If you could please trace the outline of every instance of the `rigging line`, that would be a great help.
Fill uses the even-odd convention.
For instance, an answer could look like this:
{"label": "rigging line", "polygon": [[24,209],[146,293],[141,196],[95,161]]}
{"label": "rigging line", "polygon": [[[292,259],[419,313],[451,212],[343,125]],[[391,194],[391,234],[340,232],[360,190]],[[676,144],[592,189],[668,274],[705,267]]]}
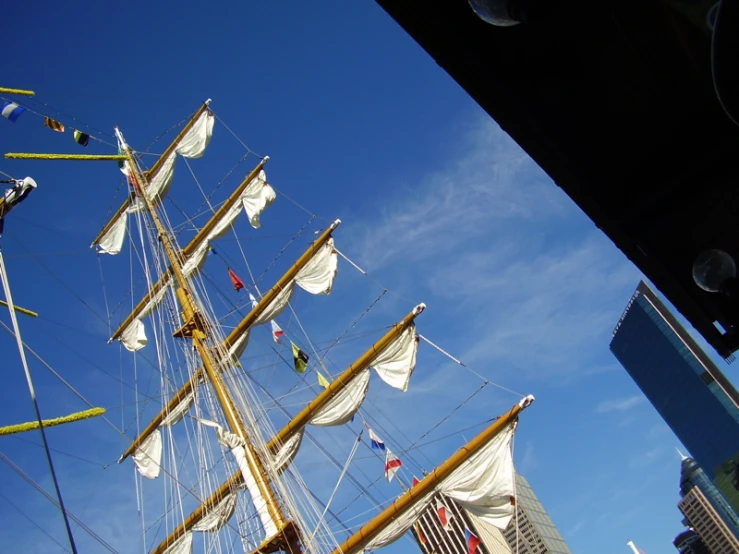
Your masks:
{"label": "rigging line", "polygon": [[[96,407],[90,402],[56,371],[38,354],[25,342],[21,341],[25,350],[27,350],[34,357],[79,398],[89,407],[91,408]],[[0,325],[9,335],[18,337],[13,330],[8,327],[4,322],[0,321]],[[101,415],[102,419],[109,423],[117,432],[122,434],[120,430],[104,415]]]}
{"label": "rigging line", "polygon": [[2,171],[0,171],[0,174],[11,179],[15,180],[15,178],[8,174]]}
{"label": "rigging line", "polygon": [[[17,473],[50,501],[58,507],[60,506],[57,501],[44,489],[26,473],[3,453],[0,451],[0,459],[8,465]],[[114,554],[118,554],[118,552],[76,516],[70,512],[69,513],[70,518],[74,521],[85,531],[100,544],[110,552]]]}
{"label": "rigging line", "polygon": [[[50,450],[59,454],[67,456],[90,464],[100,468],[104,467],[98,462],[93,461],[89,459],[83,458],[73,454],[54,448],[50,448]],[[40,447],[43,447],[43,445],[25,438],[15,435],[9,435],[10,438]]]}
{"label": "rigging line", "polygon": [[485,383],[489,383],[498,388],[523,398],[526,396],[524,395],[502,386],[487,379],[477,372],[472,369],[443,349],[431,341],[426,337],[419,333],[418,336],[430,345],[453,361],[466,369],[479,378]]}
{"label": "rigging line", "polygon": [[195,214],[191,217],[194,219],[203,215],[204,211],[202,211],[204,207],[223,183],[225,182],[241,163],[249,156],[250,152],[247,152],[234,164],[221,180],[219,181],[211,192],[207,197],[205,202],[198,207],[195,211]]}
{"label": "rigging line", "polygon": [[[79,295],[60,278],[45,264],[38,258],[31,258],[37,263],[43,267],[46,271],[75,297],[79,301],[94,315],[104,323],[106,323],[105,319],[99,314]],[[10,237],[26,251],[30,253],[31,251],[13,235],[11,233],[7,233]]]}
{"label": "rigging line", "polygon": [[69,551],[66,547],[59,542],[49,533],[45,530],[35,521],[29,516],[19,507],[16,505],[8,498],[0,492],[0,498],[2,498],[30,522],[39,530],[43,533],[63,550],[63,551],[68,553]]}
{"label": "rigging line", "polygon": [[[29,99],[47,107],[53,110],[60,115],[69,118],[77,124],[78,123],[87,129],[90,129],[103,136],[110,136],[101,131],[82,122],[76,118],[63,113],[40,101],[33,97]],[[13,100],[13,103],[23,106],[26,110],[35,115],[40,117],[47,118],[48,116],[35,110],[27,105],[19,103],[17,100]],[[91,134],[88,134],[88,137],[93,140],[99,142],[108,146],[115,147],[115,145]]]}
{"label": "rigging line", "polygon": [[21,337],[7,275],[2,253],[0,249],[0,276],[9,310],[14,332],[26,379],[29,391],[39,425],[39,430],[41,434],[52,478],[63,517],[68,537],[73,554],[77,554],[74,538],[68,518],[55,470],[39,408],[33,383],[30,373],[25,355],[24,345]]}
{"label": "rigging line", "polygon": [[108,324],[108,336],[112,335],[111,317],[108,300],[101,258],[97,256],[100,277],[101,283],[101,287],[103,291],[104,302]]}
{"label": "rigging line", "polygon": [[388,291],[402,299],[410,303],[416,305],[412,300],[396,291],[392,290],[385,286],[363,269],[357,264],[341,252],[337,250],[337,253],[345,260],[356,269],[370,280],[374,284],[380,288]]}
{"label": "rigging line", "polygon": [[272,188],[278,193],[292,203],[301,210],[312,216],[314,218],[320,219],[328,222],[332,220],[324,216],[320,216],[313,213],[286,194],[283,191],[272,185]]}
{"label": "rigging line", "polygon": [[[316,439],[306,429],[303,435],[308,437],[311,441],[337,468],[341,467],[337,459]],[[243,374],[256,385],[267,396],[273,401],[280,410],[283,413],[290,418],[292,417],[285,408],[281,406],[277,399],[248,372]],[[363,490],[363,486],[359,482],[350,472],[349,474],[349,478],[359,491],[361,496]],[[379,507],[381,504],[375,497],[365,490],[365,494],[372,503]],[[338,518],[338,514],[335,516],[337,521],[342,522]]]}
{"label": "rigging line", "polygon": [[324,522],[325,515],[328,510],[349,467],[358,448],[361,443],[361,438],[363,433],[363,429],[361,429],[355,440],[346,462],[342,469],[336,484],[325,506],[324,510],[319,519],[314,530],[310,536],[307,542],[311,543],[319,529]]}
{"label": "rigging line", "polygon": [[7,259],[32,258],[33,257],[45,257],[67,255],[75,255],[84,254],[90,251],[86,249],[84,250],[69,251],[55,252],[45,252],[41,253],[20,255],[6,256]]}
{"label": "rigging line", "polygon": [[149,153],[154,144],[164,136],[171,132],[173,130],[181,126],[191,118],[189,116],[184,118],[180,121],[172,126],[168,129],[154,138],[153,140],[147,147],[142,153]]}
{"label": "rigging line", "polygon": [[481,386],[459,405],[427,431],[412,443],[405,449],[400,452],[402,454],[406,453],[412,449],[413,449],[416,444],[431,433],[446,421],[457,411],[485,388],[490,383],[485,381]]}
{"label": "rigging line", "polygon": [[[256,286],[282,255],[297,238],[301,235],[308,225],[313,221],[314,217],[311,217],[301,228],[297,233],[290,238],[290,239],[270,263],[266,269],[262,273],[254,282],[256,289]],[[221,321],[234,313],[240,313],[239,310],[244,306],[241,306],[237,303],[233,309],[223,316],[220,320]],[[250,300],[246,296],[243,300],[244,304]],[[216,250],[210,250],[214,252]],[[221,255],[216,252],[217,255]]]}
{"label": "rigging line", "polygon": [[241,146],[247,150],[247,152],[253,154],[259,158],[263,160],[265,156],[261,156],[249,148],[228,126],[212,109],[211,111],[216,119],[222,124],[241,145]]}
{"label": "rigging line", "polygon": [[388,292],[386,288],[381,293],[365,310],[339,337],[335,339],[333,343],[326,348],[323,353],[323,356],[321,356],[321,360],[325,359],[331,349],[333,349],[347,334],[351,330],[360,322],[362,318],[370,312],[374,307],[384,296]]}

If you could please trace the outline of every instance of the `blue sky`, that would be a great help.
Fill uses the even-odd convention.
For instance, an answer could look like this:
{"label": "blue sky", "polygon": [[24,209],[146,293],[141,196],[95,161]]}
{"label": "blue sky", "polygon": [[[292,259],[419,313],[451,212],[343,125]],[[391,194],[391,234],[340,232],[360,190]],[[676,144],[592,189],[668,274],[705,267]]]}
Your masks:
{"label": "blue sky", "polygon": [[[97,3],[16,5],[2,85],[37,90],[30,107],[78,127],[92,126],[111,144],[112,125],[120,125],[132,146],[144,151],[153,139],[191,113],[204,98],[212,98],[214,112],[255,152],[271,155],[267,175],[280,194],[256,232],[240,221],[239,231],[251,266],[258,274],[309,217],[297,204],[318,216],[264,279],[270,283],[326,222],[338,217],[344,222],[336,234],[337,246],[371,275],[369,280],[342,262],[334,294],[325,299],[298,295],[294,306],[313,339],[324,341],[341,334],[385,288],[390,290],[357,328],[368,333],[396,321],[420,301],[429,308],[418,320],[419,331],[494,383],[538,399],[521,418],[514,457],[574,552],[626,553],[629,538],[648,553],[665,552],[681,527],[678,509],[679,443],[607,349],[611,333],[640,276],[637,270],[479,107],[372,1],[358,2],[220,2],[207,9],[195,4]],[[108,163],[0,161],[0,170],[18,177],[33,175],[40,187],[8,220],[3,245],[16,302],[42,313],[40,320],[20,319],[25,340],[93,403],[108,407],[111,422],[119,427],[131,422],[132,383],[149,388],[150,368],[106,342],[106,298],[112,311],[130,287],[128,254],[99,260],[87,247],[120,197],[120,172]],[[366,409],[397,453],[418,441],[419,446],[403,455],[407,479],[447,457],[486,420],[506,410],[518,397],[489,385],[428,438],[423,433],[481,387],[482,381],[423,344],[410,390],[404,396],[373,381]],[[117,549],[131,549],[130,535],[139,531],[131,466],[113,464],[127,442],[100,419],[48,431],[52,447],[85,459],[55,455],[68,507]],[[34,114],[25,113],[16,124],[0,120],[0,146],[6,151],[82,152],[69,135],[50,132]],[[0,465],[4,495],[64,545],[59,514],[9,468]],[[33,414],[13,341],[3,333],[5,386],[0,391],[3,423],[32,420]],[[244,151],[219,122],[208,154],[190,164],[204,189],[213,187]],[[57,545],[0,497],[1,542],[35,552],[54,552]],[[35,360],[31,365],[45,417],[52,417],[85,407]],[[0,450],[51,491],[47,470],[36,434],[3,439]],[[296,462],[324,501],[330,494],[340,469],[326,466],[311,446]],[[179,165],[169,210],[194,211],[203,200],[184,163]],[[336,435],[315,434],[340,459],[345,459],[358,426],[348,426]],[[338,347],[331,357],[333,375],[369,346],[370,337]],[[357,479],[372,482],[383,466],[365,447]],[[211,259],[205,271],[233,302],[222,260]],[[221,248],[241,277],[249,276],[232,244]],[[399,490],[380,481],[369,488],[374,496],[385,501]],[[257,159],[249,156],[220,192],[236,185]],[[266,386],[295,376],[282,374],[257,373]],[[412,545],[405,539],[384,551],[407,552]],[[93,143],[89,152],[114,153],[106,144]],[[270,344],[267,335],[255,343],[255,356]],[[357,494],[347,486],[336,500],[349,501]],[[79,544],[98,548],[77,529]],[[116,324],[125,312],[121,307],[111,318]],[[372,506],[355,506],[358,515]]]}

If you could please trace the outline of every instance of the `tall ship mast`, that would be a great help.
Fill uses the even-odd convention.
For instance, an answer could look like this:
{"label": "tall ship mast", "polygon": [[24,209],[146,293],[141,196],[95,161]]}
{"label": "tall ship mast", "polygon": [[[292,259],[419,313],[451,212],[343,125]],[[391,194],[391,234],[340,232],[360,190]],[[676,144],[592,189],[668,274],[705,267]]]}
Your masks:
{"label": "tall ship mast", "polygon": [[[361,520],[337,529],[340,511],[335,505],[362,443],[385,464],[379,475],[391,482],[402,462],[378,436],[377,426],[364,417],[364,403],[371,399],[370,382],[402,392],[409,390],[421,339],[415,323],[426,307],[423,303],[413,306],[352,355],[341,371],[331,371],[325,354],[341,337],[322,354],[311,340],[294,308],[298,295],[328,296],[333,290],[341,257],[350,268],[363,270],[338,250],[334,237],[340,228],[341,220],[326,221],[304,248],[263,291],[247,265],[250,280],[242,278],[244,267],[226,260],[219,244],[233,237],[243,251],[235,225],[244,214],[250,227],[259,230],[264,213],[279,197],[265,175],[269,156],[261,157],[224,199],[215,205],[204,192],[205,209],[178,224],[163,203],[172,187],[176,166],[203,157],[211,142],[216,119],[209,99],[182,125],[176,136],[147,168],[148,159],[128,143],[123,129],[114,128],[116,153],[98,155],[7,153],[7,159],[98,160],[117,165],[128,193],[90,244],[106,264],[110,258],[127,252],[143,276],[131,279],[129,308],[110,329],[108,342],[150,369],[159,382],[157,393],[136,396],[135,426],[111,471],[124,471],[130,463],[135,469],[135,484],[140,512],[143,549],[153,554],[182,554],[192,552],[303,553],[354,554],[378,549],[403,537],[438,493],[453,499],[468,511],[498,527],[505,528],[514,513],[515,495],[511,445],[520,412],[531,404],[533,396],[523,396],[444,461],[411,483],[397,478],[397,498],[378,505]],[[297,467],[302,446],[314,428],[348,426],[355,438],[337,465],[341,470],[328,501],[318,499]],[[229,281],[242,300],[231,304],[230,319],[219,316],[218,296],[203,272],[208,259],[227,261]],[[262,326],[269,331],[265,349],[280,369],[273,394],[258,377],[259,367],[245,353]],[[315,373],[318,381],[306,386],[306,376]],[[181,243],[184,228],[193,235]]]}

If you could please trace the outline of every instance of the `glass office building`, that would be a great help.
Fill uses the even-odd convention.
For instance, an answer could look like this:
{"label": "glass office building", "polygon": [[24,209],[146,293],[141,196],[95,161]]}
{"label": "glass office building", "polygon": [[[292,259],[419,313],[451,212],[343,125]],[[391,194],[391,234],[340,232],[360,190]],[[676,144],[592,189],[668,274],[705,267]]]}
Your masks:
{"label": "glass office building", "polygon": [[739,513],[739,395],[736,390],[647,285],[641,281],[615,329],[610,349],[672,430],[720,491],[735,511]]}

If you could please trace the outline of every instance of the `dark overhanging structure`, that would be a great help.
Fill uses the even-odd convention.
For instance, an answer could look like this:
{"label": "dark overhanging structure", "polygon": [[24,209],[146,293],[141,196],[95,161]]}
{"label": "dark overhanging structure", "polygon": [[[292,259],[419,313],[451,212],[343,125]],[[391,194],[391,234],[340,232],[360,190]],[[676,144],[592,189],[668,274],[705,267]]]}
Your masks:
{"label": "dark overhanging structure", "polygon": [[[707,292],[696,285],[692,271],[695,258],[706,249],[720,249],[739,261],[739,127],[733,123],[719,102],[712,77],[711,50],[713,19],[718,3],[714,0],[622,0],[615,2],[548,0],[512,0],[514,4],[534,6],[523,23],[509,27],[493,26],[479,19],[466,0],[376,0],[500,125],[587,214],[723,357],[733,361],[732,353],[739,349],[739,304],[727,294]],[[728,64],[739,69],[739,57],[732,57]],[[731,30],[739,38],[739,25]]]}

